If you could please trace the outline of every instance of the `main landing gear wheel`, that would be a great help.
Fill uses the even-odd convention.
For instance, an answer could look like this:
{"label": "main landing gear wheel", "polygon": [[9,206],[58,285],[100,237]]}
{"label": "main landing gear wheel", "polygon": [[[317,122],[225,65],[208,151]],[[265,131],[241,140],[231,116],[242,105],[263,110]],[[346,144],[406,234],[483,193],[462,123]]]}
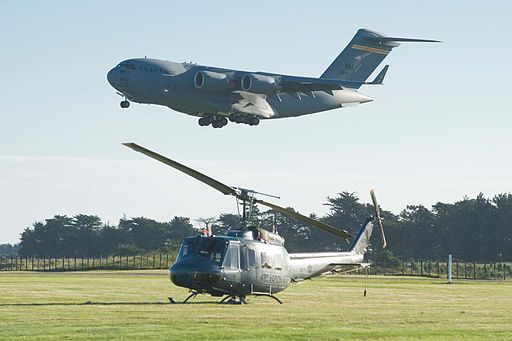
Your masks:
{"label": "main landing gear wheel", "polygon": [[199,117],[198,124],[201,126],[207,126],[211,124],[213,128],[219,128],[223,127],[228,124],[228,120],[227,118],[223,116],[213,115],[207,115],[200,118]]}
{"label": "main landing gear wheel", "polygon": [[248,124],[252,126],[258,125],[260,121],[258,117],[254,116],[252,117],[248,120]]}
{"label": "main landing gear wheel", "polygon": [[212,126],[215,128],[221,128],[227,125],[228,121],[226,117],[220,117],[218,118],[217,118],[213,121]]}
{"label": "main landing gear wheel", "polygon": [[257,125],[258,125],[260,121],[258,117],[254,115],[247,115],[233,114],[229,116],[229,120],[238,124],[242,123],[243,124],[247,124],[252,126]]}
{"label": "main landing gear wheel", "polygon": [[201,117],[198,121],[199,125],[202,126],[206,126],[210,124],[209,119],[208,121],[206,117]]}
{"label": "main landing gear wheel", "polygon": [[120,103],[121,108],[128,108],[130,106],[130,102],[126,100],[122,101]]}

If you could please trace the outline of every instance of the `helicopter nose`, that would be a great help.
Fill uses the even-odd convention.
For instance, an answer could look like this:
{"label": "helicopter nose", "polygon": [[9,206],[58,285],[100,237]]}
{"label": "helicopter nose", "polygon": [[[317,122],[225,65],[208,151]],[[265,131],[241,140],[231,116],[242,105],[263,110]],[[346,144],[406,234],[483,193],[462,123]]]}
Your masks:
{"label": "helicopter nose", "polygon": [[187,287],[198,285],[205,286],[210,286],[214,284],[220,280],[221,276],[219,272],[215,269],[206,268],[200,267],[196,267],[191,264],[185,264],[180,262],[173,265],[170,270],[170,278],[173,283],[178,286]]}
{"label": "helicopter nose", "polygon": [[117,87],[119,75],[118,76],[118,72],[116,68],[112,68],[107,74],[107,79],[111,86],[115,88]]}

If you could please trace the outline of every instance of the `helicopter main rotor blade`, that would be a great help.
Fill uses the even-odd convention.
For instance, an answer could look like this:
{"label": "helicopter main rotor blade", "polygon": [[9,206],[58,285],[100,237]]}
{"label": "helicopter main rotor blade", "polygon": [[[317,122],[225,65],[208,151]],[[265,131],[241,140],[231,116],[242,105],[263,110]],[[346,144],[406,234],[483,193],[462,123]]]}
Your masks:
{"label": "helicopter main rotor blade", "polygon": [[144,154],[150,157],[168,165],[214,188],[226,195],[237,195],[235,188],[226,185],[195,170],[152,151],[145,148],[134,143],[124,143],[122,144],[136,151]]}
{"label": "helicopter main rotor blade", "polygon": [[381,238],[382,240],[383,248],[386,248],[387,244],[385,236],[384,231],[382,220],[380,213],[380,210],[377,201],[375,193],[373,189],[371,189],[370,192],[374,208],[375,214],[375,219],[376,219],[380,229]]}
{"label": "helicopter main rotor blade", "polygon": [[274,210],[284,214],[302,221],[308,224],[312,225],[330,233],[345,239],[354,237],[345,230],[340,230],[327,224],[323,223],[319,221],[303,215],[294,211],[279,206],[256,198],[255,202],[264,205],[273,209]]}

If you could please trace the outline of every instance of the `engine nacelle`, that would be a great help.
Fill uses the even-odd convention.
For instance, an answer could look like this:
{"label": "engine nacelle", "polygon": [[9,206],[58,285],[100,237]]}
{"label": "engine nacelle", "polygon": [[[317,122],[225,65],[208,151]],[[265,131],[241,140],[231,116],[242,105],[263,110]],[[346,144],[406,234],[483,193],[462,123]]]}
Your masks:
{"label": "engine nacelle", "polygon": [[263,94],[269,94],[278,92],[280,88],[279,85],[273,77],[263,75],[255,74],[247,74],[242,77],[241,82],[241,87],[243,91],[254,93]]}
{"label": "engine nacelle", "polygon": [[226,75],[221,73],[214,72],[208,71],[198,71],[194,76],[194,84],[197,89],[208,91],[224,91],[230,89],[230,81]]}

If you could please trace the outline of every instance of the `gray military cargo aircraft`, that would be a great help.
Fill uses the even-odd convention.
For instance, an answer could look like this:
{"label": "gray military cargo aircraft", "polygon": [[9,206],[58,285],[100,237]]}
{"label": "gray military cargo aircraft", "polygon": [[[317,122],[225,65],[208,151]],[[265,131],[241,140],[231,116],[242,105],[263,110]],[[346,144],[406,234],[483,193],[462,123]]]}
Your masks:
{"label": "gray military cargo aircraft", "polygon": [[258,125],[261,119],[269,119],[295,117],[370,102],[371,98],[357,91],[363,85],[382,84],[389,66],[385,66],[371,83],[366,81],[389,53],[402,42],[439,42],[434,40],[387,37],[381,34],[361,28],[345,48],[319,78],[315,78],[260,72],[241,71],[200,65],[189,63],[177,63],[164,60],[145,58],[128,59],[122,62],[107,73],[108,81],[124,99],[120,104],[122,108],[129,108],[130,102],[163,105],[180,112],[199,117],[198,125],[220,128],[226,125],[228,121],[252,125]]}

